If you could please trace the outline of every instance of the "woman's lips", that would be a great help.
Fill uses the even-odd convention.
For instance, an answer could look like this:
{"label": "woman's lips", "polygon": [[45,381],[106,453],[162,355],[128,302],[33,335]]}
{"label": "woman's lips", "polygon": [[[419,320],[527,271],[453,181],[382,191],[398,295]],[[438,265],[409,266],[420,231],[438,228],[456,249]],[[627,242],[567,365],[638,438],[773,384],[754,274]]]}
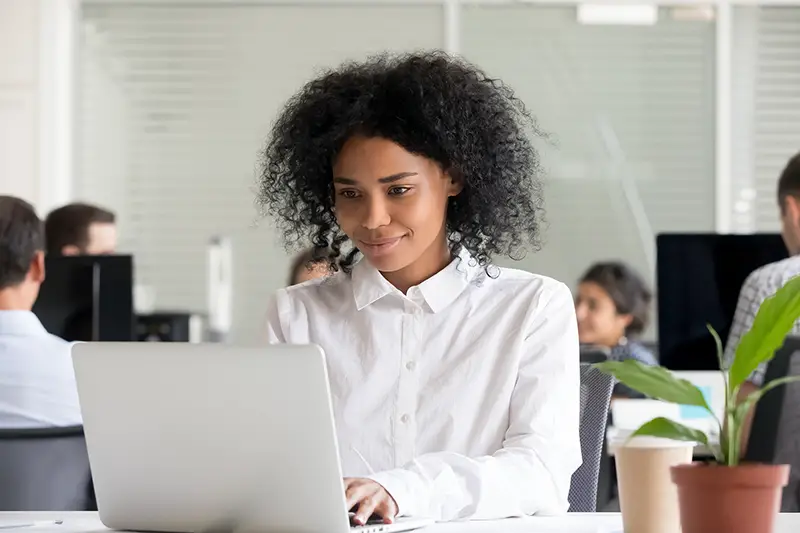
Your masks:
{"label": "woman's lips", "polygon": [[361,251],[375,257],[387,254],[394,249],[403,237],[399,237],[369,241],[359,241],[359,247]]}

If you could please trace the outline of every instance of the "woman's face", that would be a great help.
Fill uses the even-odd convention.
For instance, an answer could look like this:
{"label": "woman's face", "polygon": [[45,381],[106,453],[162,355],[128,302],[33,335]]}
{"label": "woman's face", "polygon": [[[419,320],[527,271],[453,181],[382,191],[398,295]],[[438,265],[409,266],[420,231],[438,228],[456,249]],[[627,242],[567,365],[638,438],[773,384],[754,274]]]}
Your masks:
{"label": "woman's face", "polygon": [[381,138],[356,136],[346,142],[333,164],[333,181],[335,192],[335,214],[339,226],[375,268],[384,273],[398,272],[426,257],[441,261],[442,249],[446,250],[445,220],[448,198],[460,193],[460,186],[450,178],[437,163],[425,157],[413,154],[394,142]]}
{"label": "woman's face", "polygon": [[625,330],[631,322],[632,316],[628,314],[618,314],[615,304],[607,292],[598,284],[589,281],[580,283],[575,301],[575,305],[578,323],[579,341],[584,344],[592,344],[609,347],[616,346],[625,334]]}

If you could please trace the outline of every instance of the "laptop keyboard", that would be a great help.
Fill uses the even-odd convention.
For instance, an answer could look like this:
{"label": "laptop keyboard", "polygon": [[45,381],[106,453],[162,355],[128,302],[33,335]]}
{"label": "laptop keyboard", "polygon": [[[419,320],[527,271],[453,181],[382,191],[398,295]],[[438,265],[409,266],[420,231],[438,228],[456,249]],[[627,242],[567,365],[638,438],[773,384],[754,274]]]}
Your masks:
{"label": "laptop keyboard", "polygon": [[350,526],[352,531],[360,533],[365,533],[380,532],[385,530],[387,526],[391,526],[391,524],[385,524],[382,518],[377,515],[372,515],[364,526],[355,523],[354,520],[355,513],[350,512],[349,514]]}

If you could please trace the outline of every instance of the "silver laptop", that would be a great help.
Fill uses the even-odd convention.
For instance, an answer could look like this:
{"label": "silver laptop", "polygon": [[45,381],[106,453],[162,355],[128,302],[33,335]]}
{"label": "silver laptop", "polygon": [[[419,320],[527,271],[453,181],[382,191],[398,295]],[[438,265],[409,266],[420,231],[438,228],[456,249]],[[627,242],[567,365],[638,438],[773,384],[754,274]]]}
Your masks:
{"label": "silver laptop", "polygon": [[320,347],[285,345],[253,348],[173,343],[86,343],[73,346],[73,358],[88,450],[100,517],[105,526],[114,529],[173,532],[224,533],[239,531],[326,533],[407,531],[428,525],[431,521],[398,519],[393,525],[375,524],[351,528],[344,493],[324,355]]}

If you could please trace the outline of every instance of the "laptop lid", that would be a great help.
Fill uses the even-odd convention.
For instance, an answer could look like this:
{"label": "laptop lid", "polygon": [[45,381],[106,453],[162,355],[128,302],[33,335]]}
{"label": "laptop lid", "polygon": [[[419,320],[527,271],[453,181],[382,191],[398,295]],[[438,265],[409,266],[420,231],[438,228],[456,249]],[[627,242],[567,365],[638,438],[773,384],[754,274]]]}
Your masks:
{"label": "laptop lid", "polygon": [[87,444],[101,521],[111,529],[176,532],[213,531],[235,519],[262,531],[349,531],[324,355],[319,347],[282,345],[253,348],[173,343],[89,343],[74,345],[73,356]]}

